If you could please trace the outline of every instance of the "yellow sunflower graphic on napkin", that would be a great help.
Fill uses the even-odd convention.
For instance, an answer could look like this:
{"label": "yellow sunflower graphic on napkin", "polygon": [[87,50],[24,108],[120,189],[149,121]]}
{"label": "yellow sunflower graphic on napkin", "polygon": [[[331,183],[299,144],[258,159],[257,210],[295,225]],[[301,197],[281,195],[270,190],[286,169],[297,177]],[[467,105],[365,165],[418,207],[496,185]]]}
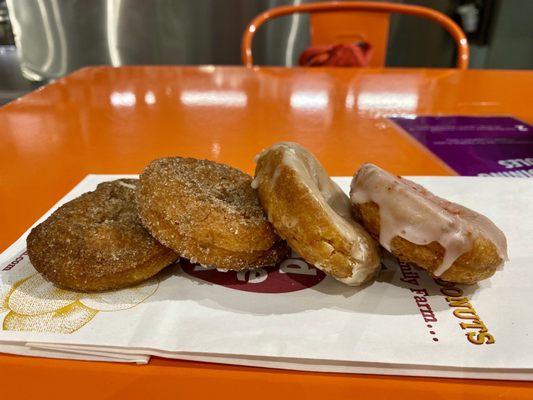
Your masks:
{"label": "yellow sunflower graphic on napkin", "polygon": [[14,283],[9,290],[0,300],[0,311],[7,311],[2,324],[3,330],[55,333],[73,333],[88,323],[100,312],[111,312],[129,309],[143,302],[154,294],[159,286],[159,279],[155,277],[137,286],[115,291],[96,293],[82,293],[60,289],[44,279],[40,274],[36,273]]}

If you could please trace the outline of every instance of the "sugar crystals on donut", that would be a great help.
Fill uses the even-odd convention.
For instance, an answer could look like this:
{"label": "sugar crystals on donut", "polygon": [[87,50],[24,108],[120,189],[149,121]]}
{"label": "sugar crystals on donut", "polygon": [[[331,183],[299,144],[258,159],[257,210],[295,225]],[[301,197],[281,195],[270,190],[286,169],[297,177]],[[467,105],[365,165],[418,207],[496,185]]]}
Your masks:
{"label": "sugar crystals on donut", "polygon": [[153,161],[142,172],[136,198],[139,215],[144,226],[160,241],[191,261],[225,270],[239,270],[274,265],[283,260],[288,252],[286,244],[275,233],[259,203],[256,192],[251,188],[252,178],[243,172],[229,166],[211,161],[189,158],[173,157]]}
{"label": "sugar crystals on donut", "polygon": [[33,266],[50,281],[61,287],[81,291],[98,291],[123,288],[139,283],[153,276],[178,258],[177,254],[154,239],[141,224],[138,218],[134,203],[137,180],[131,179],[122,179],[99,184],[95,191],[86,193],[62,206],[47,219],[32,230],[27,239],[28,254]]}

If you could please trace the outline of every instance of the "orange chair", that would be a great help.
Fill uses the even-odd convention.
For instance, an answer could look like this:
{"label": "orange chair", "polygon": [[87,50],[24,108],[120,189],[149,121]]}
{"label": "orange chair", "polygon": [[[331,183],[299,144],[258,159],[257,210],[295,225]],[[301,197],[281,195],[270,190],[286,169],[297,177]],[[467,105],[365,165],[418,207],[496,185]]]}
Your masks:
{"label": "orange chair", "polygon": [[389,15],[393,13],[412,15],[430,20],[437,23],[450,33],[455,41],[457,48],[456,68],[467,69],[469,60],[469,46],[465,35],[459,26],[446,15],[426,7],[381,2],[347,1],[345,2],[333,2],[311,3],[292,6],[283,6],[270,9],[256,16],[248,26],[242,38],[242,62],[247,67],[253,66],[252,43],[254,35],[258,28],[270,19],[298,12],[309,12],[311,28],[310,33],[312,46],[331,44],[350,41],[364,41],[372,44],[373,54],[369,67],[384,67],[387,44],[389,25]]}

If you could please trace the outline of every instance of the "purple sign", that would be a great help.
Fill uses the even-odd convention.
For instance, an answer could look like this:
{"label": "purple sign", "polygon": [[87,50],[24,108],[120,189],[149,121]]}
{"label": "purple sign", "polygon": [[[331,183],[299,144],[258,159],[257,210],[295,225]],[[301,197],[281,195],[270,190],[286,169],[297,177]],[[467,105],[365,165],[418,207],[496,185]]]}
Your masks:
{"label": "purple sign", "polygon": [[439,117],[424,116],[413,118],[390,118],[398,125],[440,158],[461,175],[521,177],[533,177],[533,127],[515,118],[505,117],[443,116]]}

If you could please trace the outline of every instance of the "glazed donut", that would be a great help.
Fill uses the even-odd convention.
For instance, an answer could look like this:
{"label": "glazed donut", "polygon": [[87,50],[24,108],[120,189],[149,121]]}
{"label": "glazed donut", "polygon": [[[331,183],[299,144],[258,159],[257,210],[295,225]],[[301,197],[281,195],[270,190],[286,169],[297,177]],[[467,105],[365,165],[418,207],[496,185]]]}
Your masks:
{"label": "glazed donut", "polygon": [[280,142],[265,150],[258,156],[253,185],[257,189],[260,200],[278,234],[307,261],[336,279],[349,285],[359,285],[371,280],[380,270],[380,259],[377,245],[369,235],[351,216],[351,206],[348,196],[332,181],[314,156],[298,144],[287,142]]}
{"label": "glazed donut", "polygon": [[149,164],[141,174],[136,198],[139,216],[144,225],[158,240],[192,262],[225,270],[239,270],[274,265],[283,260],[288,253],[288,247],[275,233],[259,203],[256,192],[251,188],[252,177],[232,167],[206,160],[175,157],[155,160]]}
{"label": "glazed donut", "polygon": [[465,207],[445,200],[434,195],[421,186],[413,182],[391,174],[372,164],[363,164],[352,180],[350,195],[356,217],[381,245],[402,261],[416,265],[426,270],[432,276],[446,281],[470,284],[492,276],[496,270],[507,258],[507,248],[505,235],[488,218]]}
{"label": "glazed donut", "polygon": [[57,210],[47,219],[32,230],[27,239],[27,247],[29,258],[35,269],[56,285],[65,288],[80,291],[100,291],[127,287],[148,279],[176,260],[179,256],[155,240],[143,227],[138,219],[135,204],[135,192],[137,180],[128,178],[99,184],[95,191],[87,193],[65,204]]}

